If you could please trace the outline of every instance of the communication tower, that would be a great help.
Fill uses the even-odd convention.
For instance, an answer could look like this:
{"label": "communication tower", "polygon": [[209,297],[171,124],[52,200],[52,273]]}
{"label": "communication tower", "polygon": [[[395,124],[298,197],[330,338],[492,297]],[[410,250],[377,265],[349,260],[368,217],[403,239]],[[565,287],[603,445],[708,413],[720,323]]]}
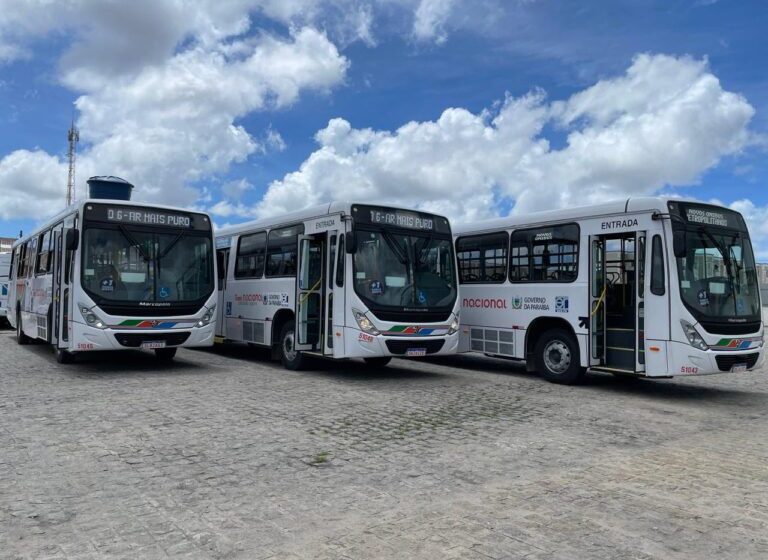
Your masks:
{"label": "communication tower", "polygon": [[74,202],[76,197],[75,186],[75,171],[76,149],[77,142],[79,141],[79,130],[74,126],[74,119],[68,131],[68,160],[69,166],[68,170],[67,191],[66,202],[68,207]]}

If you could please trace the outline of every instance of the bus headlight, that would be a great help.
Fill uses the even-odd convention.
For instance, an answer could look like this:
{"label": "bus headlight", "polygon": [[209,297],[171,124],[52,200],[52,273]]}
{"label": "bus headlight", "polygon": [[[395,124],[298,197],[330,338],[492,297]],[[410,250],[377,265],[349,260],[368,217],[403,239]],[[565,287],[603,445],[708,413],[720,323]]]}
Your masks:
{"label": "bus headlight", "polygon": [[215,303],[212,307],[207,310],[203,316],[198,322],[196,326],[198,327],[202,327],[206,326],[211,323],[215,315],[216,304]]}
{"label": "bus headlight", "polygon": [[78,307],[87,325],[99,329],[106,329],[107,325],[90,309],[85,305],[79,302]]}
{"label": "bus headlight", "polygon": [[364,313],[356,309],[352,309],[355,319],[360,329],[364,332],[371,335],[376,336],[380,334],[380,332],[368,318]]}
{"label": "bus headlight", "polygon": [[685,334],[690,344],[696,348],[702,350],[708,350],[709,348],[705,341],[698,332],[693,325],[686,321],[681,319],[680,323]]}
{"label": "bus headlight", "polygon": [[460,323],[458,315],[454,315],[454,317],[449,326],[448,333],[448,335],[451,335],[455,333],[459,330]]}

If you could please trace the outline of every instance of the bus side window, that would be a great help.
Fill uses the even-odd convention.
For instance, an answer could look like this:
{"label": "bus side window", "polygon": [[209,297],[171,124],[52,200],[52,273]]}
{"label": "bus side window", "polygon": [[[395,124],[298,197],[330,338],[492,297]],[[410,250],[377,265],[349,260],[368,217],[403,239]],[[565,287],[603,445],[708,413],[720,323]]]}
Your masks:
{"label": "bus side window", "polygon": [[11,260],[9,266],[8,272],[8,276],[9,280],[15,280],[15,266],[18,248],[14,248],[11,253]]}
{"label": "bus side window", "polygon": [[36,239],[34,238],[28,241],[25,245],[24,277],[28,278],[34,275],[34,267],[36,255]]}
{"label": "bus side window", "polygon": [[226,277],[228,249],[221,249],[216,252],[217,258],[217,267],[218,289],[220,292],[223,288],[224,280]]}
{"label": "bus side window", "polygon": [[459,238],[456,243],[456,251],[459,269],[460,283],[503,283],[507,275],[507,253],[509,238],[506,232],[495,233]]}
{"label": "bus side window", "polygon": [[[236,259],[234,274],[234,278],[259,278],[263,276],[265,260],[267,240],[267,236],[266,231],[252,234],[240,236],[238,240]],[[226,262],[224,268],[226,271]]]}
{"label": "bus side window", "polygon": [[47,274],[51,269],[50,263],[52,247],[51,240],[52,235],[50,229],[45,232],[40,234],[38,244],[39,242],[39,249],[36,262],[35,273],[39,275]]}
{"label": "bus side window", "polygon": [[293,226],[272,230],[268,234],[267,250],[266,277],[295,277],[296,273],[298,244],[298,236],[304,233],[304,225],[300,224]]}
{"label": "bus side window", "polygon": [[653,238],[652,246],[651,267],[650,289],[652,294],[657,295],[665,295],[665,280],[664,261],[662,241],[660,235],[656,234]]}
{"label": "bus side window", "polygon": [[346,253],[345,248],[345,236],[340,234],[338,243],[337,254],[336,279],[336,285],[339,287],[343,287],[344,283],[344,266]]}

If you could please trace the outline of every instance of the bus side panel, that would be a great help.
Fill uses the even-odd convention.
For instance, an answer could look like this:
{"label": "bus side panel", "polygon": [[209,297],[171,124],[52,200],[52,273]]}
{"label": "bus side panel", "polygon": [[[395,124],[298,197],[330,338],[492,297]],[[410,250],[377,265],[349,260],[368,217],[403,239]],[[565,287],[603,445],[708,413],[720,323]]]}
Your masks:
{"label": "bus side panel", "polygon": [[281,310],[294,311],[294,301],[295,279],[290,277],[282,278],[236,279],[232,275],[228,281],[224,302],[224,308],[222,315],[226,321],[227,339],[266,345],[272,344],[272,323],[277,313]]}

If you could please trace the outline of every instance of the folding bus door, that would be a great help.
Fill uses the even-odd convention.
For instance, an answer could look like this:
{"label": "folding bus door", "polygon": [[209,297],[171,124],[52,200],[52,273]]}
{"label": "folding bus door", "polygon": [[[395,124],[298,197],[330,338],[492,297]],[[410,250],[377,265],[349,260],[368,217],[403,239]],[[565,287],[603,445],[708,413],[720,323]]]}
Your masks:
{"label": "folding bus door", "polygon": [[323,285],[323,256],[325,245],[325,233],[318,235],[303,235],[298,238],[298,269],[296,286],[295,345],[296,350],[305,351],[317,350],[320,342],[323,324],[322,315],[324,286]]}
{"label": "folding bus door", "polygon": [[636,319],[636,360],[635,371],[640,372],[645,372],[645,266],[646,244],[646,232],[638,232],[636,236],[636,264],[635,268],[636,272],[636,311],[635,315]]}
{"label": "folding bus door", "polygon": [[590,307],[590,353],[589,366],[598,366],[605,363],[605,332],[606,310],[605,300],[607,287],[605,269],[605,240],[597,236],[590,236],[590,289],[589,293]]}

